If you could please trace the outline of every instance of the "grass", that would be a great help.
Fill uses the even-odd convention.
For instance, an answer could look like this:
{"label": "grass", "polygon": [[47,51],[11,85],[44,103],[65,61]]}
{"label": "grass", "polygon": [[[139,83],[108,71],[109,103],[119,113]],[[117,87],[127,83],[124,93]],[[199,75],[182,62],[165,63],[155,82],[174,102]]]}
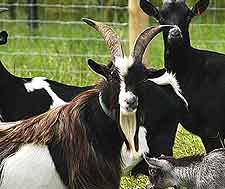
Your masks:
{"label": "grass", "polygon": [[[94,83],[99,78],[89,70],[86,64],[88,58],[92,58],[98,62],[101,63],[107,64],[109,59],[108,52],[104,42],[100,40],[96,41],[91,40],[87,41],[77,40],[69,40],[65,41],[44,39],[37,39],[33,40],[28,38],[34,36],[47,37],[61,37],[77,39],[97,38],[101,39],[97,33],[93,29],[86,25],[79,25],[41,24],[39,29],[34,32],[30,31],[26,24],[22,23],[3,23],[1,28],[8,31],[10,37],[7,45],[0,48],[1,60],[10,71],[18,76],[29,77],[40,76],[44,76],[57,81],[73,85],[79,85],[83,86]],[[214,50],[225,53],[225,42],[224,37],[225,29],[225,25],[195,25],[190,27],[192,42],[193,46],[205,49]],[[174,148],[174,155],[177,157],[200,153],[204,153],[204,148],[199,138],[189,133],[179,125]],[[163,67],[163,47],[162,36],[160,35],[154,39],[150,48],[150,58],[151,66],[157,68]],[[145,188],[146,181],[146,177],[140,177],[137,179],[123,176],[121,184],[121,189],[140,189]],[[214,12],[202,18],[195,19],[194,23],[223,23],[224,19],[216,19],[215,18]],[[118,27],[114,27],[122,39],[127,39],[128,33],[127,26],[122,26]],[[26,39],[14,38],[19,35],[22,36],[29,36]],[[128,45],[126,41],[124,44],[126,53],[128,51]],[[33,53],[37,53],[37,55],[28,55]],[[216,13],[218,17],[222,13]],[[11,53],[15,53],[15,55],[10,55]]]}

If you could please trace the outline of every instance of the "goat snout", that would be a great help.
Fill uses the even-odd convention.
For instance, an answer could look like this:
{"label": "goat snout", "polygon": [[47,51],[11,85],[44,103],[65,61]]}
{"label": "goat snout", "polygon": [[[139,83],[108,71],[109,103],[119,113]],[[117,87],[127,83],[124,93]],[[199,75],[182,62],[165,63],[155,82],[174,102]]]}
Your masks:
{"label": "goat snout", "polygon": [[183,38],[180,28],[177,26],[169,30],[169,37],[168,35],[169,39],[179,39]]}
{"label": "goat snout", "polygon": [[138,105],[138,97],[137,96],[133,96],[127,99],[126,100],[127,105],[128,103],[129,108],[134,109],[136,109]]}

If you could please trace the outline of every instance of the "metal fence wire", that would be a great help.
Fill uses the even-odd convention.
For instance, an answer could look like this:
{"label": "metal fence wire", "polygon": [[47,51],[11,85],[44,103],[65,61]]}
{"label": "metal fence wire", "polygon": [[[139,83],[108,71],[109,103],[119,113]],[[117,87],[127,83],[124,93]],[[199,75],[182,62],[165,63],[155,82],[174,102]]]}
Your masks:
{"label": "metal fence wire", "polygon": [[[101,37],[91,28],[81,21],[81,17],[87,17],[102,21],[114,27],[121,37],[127,51],[128,48],[128,1],[110,0],[105,1],[101,0],[88,0],[84,1],[70,0],[9,0],[0,0],[0,7],[8,7],[10,11],[0,14],[0,25],[1,29],[7,30],[9,34],[8,44],[0,48],[1,61],[13,72],[18,75],[29,76],[43,75],[61,81],[82,85],[89,84],[95,79],[84,64],[88,58],[93,58],[102,63],[107,63],[109,56],[108,51]],[[223,52],[225,43],[224,35],[225,31],[225,25],[224,21],[225,15],[225,7],[220,2],[224,0],[210,0],[210,7],[202,17],[194,19],[191,28],[191,37],[193,46],[210,49],[216,49]],[[152,49],[151,58],[152,65],[157,67],[162,66],[163,54],[161,38],[159,37],[157,45]],[[150,17],[150,24],[156,24],[154,20]],[[218,31],[219,35],[215,35]]]}
{"label": "metal fence wire", "polygon": [[[81,21],[81,17],[88,17],[112,25],[115,30],[121,37],[126,52],[128,52],[128,2],[125,0],[84,0],[81,1],[75,0],[0,0],[0,7],[7,7],[10,11],[0,14],[0,30],[6,30],[9,34],[9,39],[7,45],[0,47],[0,59],[9,71],[19,76],[27,77],[42,76],[72,85],[85,85],[93,83],[98,78],[90,71],[86,65],[87,59],[92,58],[98,62],[107,64],[109,59],[109,54],[104,42],[97,32]],[[204,15],[194,19],[190,28],[191,38],[193,46],[205,49],[210,49],[225,53],[225,5],[224,0],[210,0],[210,6]],[[158,36],[153,42],[150,52],[151,65],[155,67],[163,67],[163,46],[162,37]],[[127,177],[124,177],[125,183],[121,188],[133,188],[137,189],[141,188],[145,188],[145,180],[141,179],[134,181]],[[158,24],[150,17],[148,25],[153,25]],[[162,1],[155,0],[158,7]],[[187,1],[191,8],[193,2]],[[126,183],[134,182],[130,185]]]}

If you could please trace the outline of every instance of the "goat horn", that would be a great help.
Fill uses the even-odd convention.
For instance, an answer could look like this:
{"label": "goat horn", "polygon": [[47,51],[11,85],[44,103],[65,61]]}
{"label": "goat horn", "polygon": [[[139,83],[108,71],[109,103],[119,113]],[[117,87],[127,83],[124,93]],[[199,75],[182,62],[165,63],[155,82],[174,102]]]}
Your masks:
{"label": "goat horn", "polygon": [[0,13],[7,11],[8,11],[8,8],[0,8]]}
{"label": "goat horn", "polygon": [[82,20],[92,27],[96,29],[101,35],[106,42],[109,49],[112,57],[112,61],[114,62],[116,57],[123,57],[124,54],[123,53],[122,46],[120,40],[120,39],[116,33],[114,32],[112,28],[107,25],[104,24],[100,22],[95,21],[90,19],[84,18],[82,18]]}
{"label": "goat horn", "polygon": [[137,38],[135,42],[135,44],[132,52],[131,55],[133,58],[135,62],[137,62],[142,63],[142,59],[145,51],[148,45],[153,38],[159,33],[165,29],[171,28],[175,27],[172,25],[159,25],[161,26],[154,27],[150,27],[144,30]]}

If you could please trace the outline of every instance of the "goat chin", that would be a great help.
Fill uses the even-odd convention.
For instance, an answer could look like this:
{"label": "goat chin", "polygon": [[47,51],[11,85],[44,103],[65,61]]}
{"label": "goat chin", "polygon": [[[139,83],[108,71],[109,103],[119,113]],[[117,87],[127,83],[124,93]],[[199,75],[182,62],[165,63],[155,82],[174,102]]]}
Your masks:
{"label": "goat chin", "polygon": [[127,151],[129,151],[132,157],[137,157],[140,155],[136,152],[135,148],[134,139],[136,131],[136,127],[137,123],[136,118],[136,112],[124,112],[120,111],[120,125],[123,132],[128,142],[129,147],[127,147]]}

